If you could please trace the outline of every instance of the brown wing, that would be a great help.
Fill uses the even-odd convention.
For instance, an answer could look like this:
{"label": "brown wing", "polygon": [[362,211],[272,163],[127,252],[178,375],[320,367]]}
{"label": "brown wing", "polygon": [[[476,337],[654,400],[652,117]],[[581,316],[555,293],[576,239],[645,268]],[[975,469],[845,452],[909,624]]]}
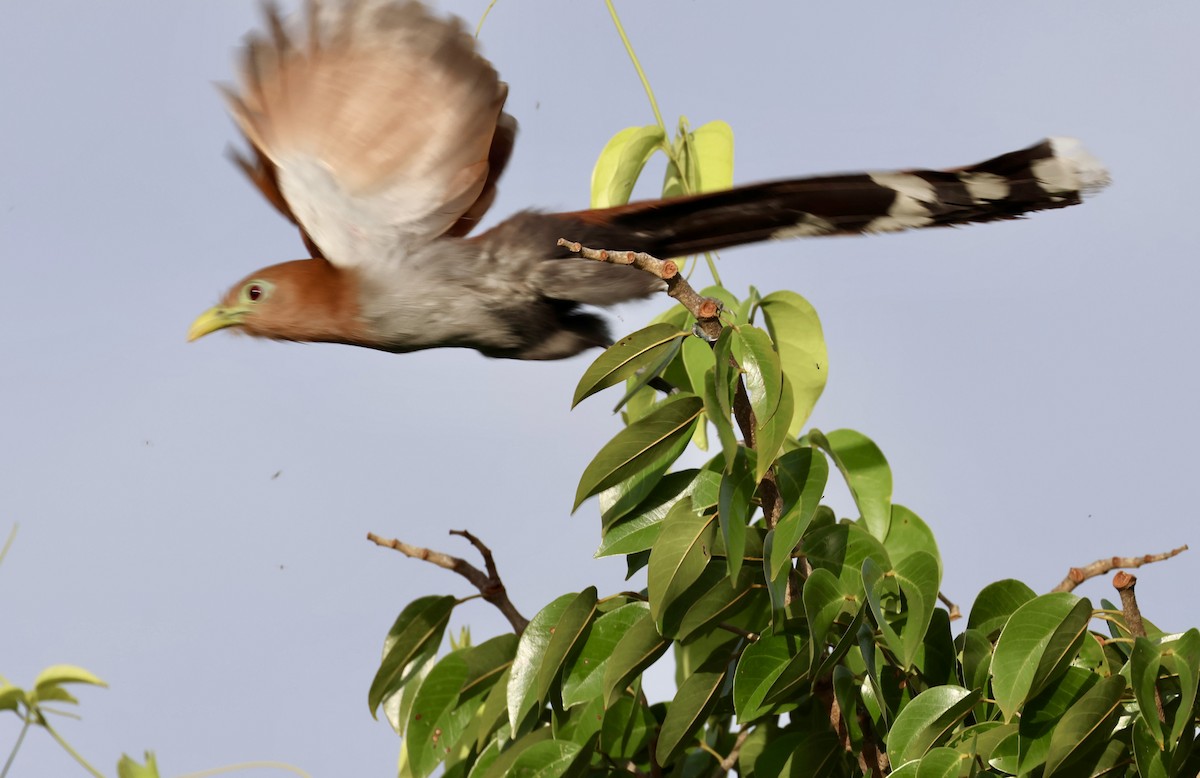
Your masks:
{"label": "brown wing", "polygon": [[240,90],[226,92],[235,120],[252,145],[258,162],[241,166],[270,201],[293,219],[327,259],[341,266],[380,262],[444,234],[464,234],[494,199],[495,182],[511,148],[516,123],[501,112],[507,91],[459,21],[433,17],[420,3],[389,0],[349,0],[337,2],[309,1],[305,17],[307,41],[299,46],[271,6],[266,7],[269,35],[251,35],[244,48]]}

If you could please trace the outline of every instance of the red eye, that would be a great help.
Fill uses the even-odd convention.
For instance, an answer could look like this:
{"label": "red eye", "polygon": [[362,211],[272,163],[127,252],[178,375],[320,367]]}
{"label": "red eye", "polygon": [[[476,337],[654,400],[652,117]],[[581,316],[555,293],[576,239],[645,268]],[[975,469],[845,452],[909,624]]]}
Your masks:
{"label": "red eye", "polygon": [[248,287],[247,291],[247,295],[251,301],[255,301],[259,300],[263,293],[262,287],[257,284],[253,284]]}

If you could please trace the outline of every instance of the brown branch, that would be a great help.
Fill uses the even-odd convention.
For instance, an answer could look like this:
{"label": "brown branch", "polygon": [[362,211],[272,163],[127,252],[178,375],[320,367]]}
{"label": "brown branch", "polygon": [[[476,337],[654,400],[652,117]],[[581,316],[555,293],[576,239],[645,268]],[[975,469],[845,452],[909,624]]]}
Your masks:
{"label": "brown branch", "polygon": [[720,760],[719,766],[722,773],[727,773],[732,770],[737,763],[738,758],[743,745],[750,734],[750,729],[748,725],[743,725],[736,738],[735,742],[727,756]]}
{"label": "brown branch", "polygon": [[368,532],[367,539],[375,544],[395,550],[409,557],[418,559],[454,572],[463,577],[477,588],[482,598],[496,607],[506,618],[517,635],[521,635],[528,624],[528,620],[522,616],[509,599],[504,585],[496,569],[491,550],[477,538],[465,530],[451,530],[450,534],[464,537],[479,551],[484,560],[486,573],[460,558],[422,547],[412,545],[396,539],[389,540]]}
{"label": "brown branch", "polygon": [[718,318],[722,307],[721,302],[715,298],[704,297],[695,291],[681,274],[678,266],[673,260],[662,260],[644,252],[622,251],[612,251],[605,249],[595,249],[583,246],[579,243],[560,238],[556,244],[587,259],[621,265],[629,265],[655,276],[666,282],[668,295],[676,300],[695,316],[699,327],[709,341],[715,341],[720,334],[722,328]]}
{"label": "brown branch", "polygon": [[[1136,600],[1135,589],[1137,580],[1135,576],[1122,570],[1115,574],[1112,583],[1119,593],[1122,605],[1122,609],[1128,631],[1135,637],[1146,637],[1147,635],[1143,619]],[[1155,700],[1159,721],[1165,721],[1165,715],[1161,696],[1156,683],[1155,688]]]}
{"label": "brown branch", "polygon": [[1070,569],[1066,578],[1050,591],[1053,592],[1071,591],[1086,580],[1102,575],[1119,568],[1137,568],[1143,565],[1168,559],[1188,550],[1188,546],[1184,545],[1167,552],[1158,554],[1148,554],[1136,557],[1113,557],[1106,559],[1101,559],[1083,567],[1074,567]]}

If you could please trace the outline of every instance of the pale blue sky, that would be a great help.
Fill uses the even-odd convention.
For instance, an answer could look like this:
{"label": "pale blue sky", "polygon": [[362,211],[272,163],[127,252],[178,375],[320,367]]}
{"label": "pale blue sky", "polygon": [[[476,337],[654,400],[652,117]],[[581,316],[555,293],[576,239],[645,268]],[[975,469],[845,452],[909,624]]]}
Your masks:
{"label": "pale blue sky", "polygon": [[[391,774],[399,743],[388,727],[367,717],[366,693],[387,628],[405,602],[428,593],[469,593],[458,578],[367,544],[366,531],[465,553],[445,530],[467,526],[491,544],[517,606],[529,617],[553,594],[597,584],[602,593],[624,589],[622,560],[587,561],[599,538],[594,503],[568,516],[577,477],[593,452],[619,428],[606,397],[569,412],[570,393],[589,356],[558,364],[503,363],[456,350],[399,356],[341,347],[274,344],[220,334],[186,345],[187,324],[231,283],[257,267],[303,255],[295,234],[221,156],[236,134],[211,83],[230,78],[234,46],[259,19],[254,2],[44,0],[0,5],[0,532],[19,520],[22,532],[0,571],[0,673],[23,685],[48,663],[80,663],[112,684],[111,690],[82,690],[84,722],[61,722],[63,734],[110,774],[120,753],[155,749],[166,776],[248,759],[284,759],[322,776]],[[894,468],[897,498],[934,527],[946,565],[945,592],[967,606],[986,582],[1012,576],[1046,591],[1074,564],[1200,542],[1192,500],[1198,432],[1194,301],[1200,276],[1195,228],[1200,5],[1178,1],[1136,7],[1115,3],[733,3],[624,1],[618,6],[668,118],[727,119],[736,131],[738,181],[852,169],[968,164],[1056,133],[1077,135],[1112,168],[1114,186],[1084,206],[1012,223],[893,236],[784,243],[725,252],[721,270],[731,290],[794,288],[821,312],[830,351],[830,384],[811,421],[821,428],[855,427],[877,440]],[[527,206],[582,208],[595,155],[614,131],[653,119],[600,0],[501,2],[484,26],[484,49],[512,86],[508,106],[522,127],[491,221]],[[1200,550],[1138,573],[1146,615],[1173,630],[1200,624]],[[30,736],[13,775],[71,775],[74,768],[47,738]],[[482,639],[506,627],[486,605],[468,604],[455,617]],[[623,308],[613,328],[635,329],[663,305],[657,302]],[[475,23],[484,1],[444,3]],[[0,751],[16,736],[15,718],[0,718]],[[1099,580],[1081,590],[1096,599],[1112,592]]]}

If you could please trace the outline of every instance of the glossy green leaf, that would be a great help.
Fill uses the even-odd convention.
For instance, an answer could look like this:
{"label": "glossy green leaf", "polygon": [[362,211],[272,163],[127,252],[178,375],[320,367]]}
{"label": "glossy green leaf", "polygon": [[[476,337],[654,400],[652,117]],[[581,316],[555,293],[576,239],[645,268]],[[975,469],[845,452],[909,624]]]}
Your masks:
{"label": "glossy green leaf", "polygon": [[805,611],[808,618],[812,641],[818,646],[823,648],[826,644],[830,629],[837,618],[844,613],[854,613],[861,605],[861,601],[843,590],[840,580],[829,569],[819,568],[814,570],[805,582],[802,592],[802,599]]}
{"label": "glossy green leaf", "polygon": [[[782,369],[778,353],[766,332],[752,326],[743,326],[734,330],[732,344],[734,351],[739,354],[743,379],[756,419],[756,426],[759,430],[774,417],[779,405],[782,388]],[[763,454],[774,459],[774,451]]]}
{"label": "glossy green leaf", "polygon": [[732,391],[730,385],[717,383],[724,372],[714,367],[704,374],[704,394],[706,417],[716,428],[723,452],[727,461],[733,457],[738,447],[739,443],[728,408],[731,404],[730,395]]}
{"label": "glossy green leaf", "polygon": [[632,603],[631,607],[635,606],[643,611],[639,619],[630,626],[615,646],[604,670],[603,689],[606,705],[610,705],[633,681],[636,677],[665,653],[671,642],[659,633],[647,604]]}
{"label": "glossy green leaf", "polygon": [[683,450],[703,409],[703,401],[695,395],[680,394],[668,398],[651,414],[629,425],[606,444],[586,468],[579,482],[573,509],[577,509],[587,497],[616,484],[643,470],[661,468],[663,472]]}
{"label": "glossy green leaf", "polygon": [[1152,732],[1144,719],[1140,717],[1134,721],[1132,743],[1138,778],[1170,778],[1172,774],[1169,768],[1168,755],[1160,750]]}
{"label": "glossy green leaf", "polygon": [[746,540],[746,531],[750,516],[754,509],[753,500],[757,486],[755,475],[755,452],[739,445],[731,467],[727,468],[720,485],[718,519],[725,547],[727,566],[730,579],[736,580],[744,560]]}
{"label": "glossy green leaf", "polygon": [[599,616],[595,621],[580,651],[570,659],[565,669],[562,692],[562,701],[565,708],[580,705],[602,696],[605,669],[617,644],[635,623],[646,616],[646,608],[643,603],[631,602]]}
{"label": "glossy green leaf", "polygon": [[651,325],[621,339],[604,351],[585,371],[576,388],[572,403],[572,408],[587,397],[626,379],[656,362],[671,346],[689,335],[671,324],[661,323]]}
{"label": "glossy green leaf", "polygon": [[801,548],[814,568],[826,569],[838,577],[844,592],[861,598],[865,593],[862,580],[862,564],[865,559],[872,558],[883,571],[891,568],[891,562],[881,542],[874,537],[862,526],[856,523],[841,523],[827,526],[812,530],[804,536]]}
{"label": "glossy green leaf", "polygon": [[825,435],[817,430],[810,431],[808,438],[828,453],[844,477],[868,531],[875,537],[882,540],[888,536],[891,512],[892,476],[887,462],[879,448],[867,437],[853,430],[839,429]]}
{"label": "glossy green leaf", "polygon": [[713,517],[699,516],[692,511],[691,499],[685,498],[674,506],[664,521],[660,536],[651,550],[648,568],[648,592],[651,611],[656,622],[661,627],[664,614],[676,599],[685,595],[690,587],[699,577],[711,558],[714,538]]}
{"label": "glossy green leaf", "polygon": [[1035,592],[1022,582],[1010,578],[987,585],[982,589],[971,607],[967,624],[968,628],[978,630],[991,639],[998,636],[1011,615],[1020,607],[1037,596]]}
{"label": "glossy green leaf", "polygon": [[924,521],[912,511],[904,506],[893,504],[888,534],[884,541],[884,545],[893,564],[898,564],[914,552],[923,552],[931,555],[937,563],[939,581],[943,573],[943,565],[935,538],[932,531]]}
{"label": "glossy green leaf", "polygon": [[[729,577],[721,576],[689,605],[675,632],[676,639],[687,640],[705,627],[730,619],[736,614],[753,603],[761,592],[756,586],[758,580],[751,569],[744,567],[732,586]],[[702,581],[697,581],[693,588],[699,588]]]}
{"label": "glossy green leaf", "polygon": [[666,141],[665,132],[657,125],[624,128],[611,138],[599,156],[593,170],[591,186],[591,208],[604,208],[627,203],[637,180],[647,161]]}
{"label": "glossy green leaf", "polygon": [[370,685],[368,703],[373,717],[383,700],[398,691],[407,681],[406,671],[418,660],[433,654],[438,648],[456,601],[453,596],[426,596],[409,603],[398,616],[385,639],[382,663]]}
{"label": "glossy green leaf", "polygon": [[[594,556],[599,557],[637,552],[651,548],[661,529],[661,523],[671,509],[682,498],[695,495],[698,490],[719,489],[720,474],[694,469],[690,469],[665,474],[644,499],[614,523],[606,524],[601,544]],[[610,490],[601,494],[602,505],[605,497]]]}
{"label": "glossy green leaf", "polygon": [[433,771],[462,734],[461,726],[453,727],[455,707],[468,674],[467,663],[457,651],[440,660],[424,679],[416,694],[404,732],[409,774],[415,778],[423,778]]}
{"label": "glossy green leaf", "polygon": [[754,777],[759,778],[821,778],[841,774],[844,751],[836,735],[829,729],[814,728],[800,733],[789,733],[774,737],[754,763]]}
{"label": "glossy green leaf", "polygon": [[1040,596],[1022,605],[1010,617],[997,642],[991,665],[993,694],[1005,718],[1010,722],[1020,706],[1038,692],[1069,665],[1084,637],[1092,613],[1091,602],[1069,593],[1059,592]]}
{"label": "glossy green leaf", "polygon": [[1103,750],[1115,723],[1122,711],[1121,699],[1125,688],[1125,678],[1117,675],[1101,679],[1064,713],[1053,728],[1045,764],[1045,775],[1049,776],[1091,750]]}
{"label": "glossy green leaf", "polygon": [[579,593],[560,596],[535,616],[522,634],[513,663],[508,689],[509,724],[516,732],[526,714],[545,701],[570,652],[579,642],[595,613],[596,601],[596,587],[591,587]]}
{"label": "glossy green leaf", "polygon": [[514,775],[516,761],[527,751],[552,739],[552,730],[548,727],[540,727],[520,736],[501,751],[499,742],[489,745],[469,774],[473,778],[507,778]]}
{"label": "glossy green leaf", "polygon": [[659,764],[668,764],[689,744],[691,739],[703,724],[705,719],[717,704],[720,690],[727,674],[725,661],[712,661],[688,676],[680,686],[669,708],[660,730],[655,755]]}
{"label": "glossy green leaf", "polygon": [[794,437],[799,434],[824,390],[828,374],[828,356],[820,322],[815,310],[802,296],[789,291],[777,291],[766,296],[761,303],[767,327],[779,353],[783,371],[790,381],[794,401],[789,433]]}
{"label": "glossy green leaf", "polygon": [[917,762],[916,778],[956,778],[970,766],[965,757],[957,751],[942,746],[931,750]]}
{"label": "glossy green leaf", "polygon": [[512,633],[504,633],[480,644],[462,649],[461,653],[467,665],[468,673],[460,695],[465,699],[492,688],[511,665],[514,659],[519,640],[518,636]]}
{"label": "glossy green leaf", "polygon": [[787,634],[775,635],[768,632],[760,635],[758,640],[748,645],[737,662],[733,684],[733,704],[739,723],[748,723],[770,712],[772,706],[763,706],[763,701],[777,679],[784,671],[798,650],[798,638]]}
{"label": "glossy green leaf", "polygon": [[941,686],[928,689],[915,697],[898,714],[888,734],[888,752],[897,765],[922,757],[929,749],[946,741],[952,731],[966,716],[979,698],[979,693],[957,686]]}
{"label": "glossy green leaf", "polygon": [[790,566],[795,548],[812,522],[827,483],[829,470],[826,458],[819,450],[811,447],[802,447],[785,454],[778,459],[776,465],[776,479],[784,506],[784,512],[771,532],[774,536],[767,570],[769,578],[775,579],[784,568]]}
{"label": "glossy green leaf", "polygon": [[1156,702],[1156,691],[1160,665],[1161,654],[1158,642],[1144,637],[1136,637],[1130,660],[1130,681],[1139,710],[1139,715],[1144,719],[1148,730],[1161,751],[1165,748],[1162,729],[1163,725],[1159,718],[1158,707],[1160,703]]}
{"label": "glossy green leaf", "polygon": [[511,662],[487,693],[482,707],[477,715],[477,729],[475,745],[476,750],[483,750],[496,731],[512,732],[507,724],[508,718],[507,695],[508,684],[511,677]]}
{"label": "glossy green leaf", "polygon": [[788,420],[792,417],[793,398],[790,379],[783,375],[779,402],[775,413],[768,421],[760,424],[755,434],[755,445],[758,456],[755,474],[756,481],[761,481],[776,459],[784,449],[789,440]]}
{"label": "glossy green leaf", "polygon": [[895,563],[894,572],[905,601],[906,615],[901,632],[902,652],[899,657],[906,667],[910,667],[923,643],[937,604],[937,596],[940,583],[940,561],[931,554],[924,551],[914,551]]}
{"label": "glossy green leaf", "polygon": [[1192,726],[1198,687],[1200,683],[1200,630],[1192,628],[1173,640],[1164,639],[1161,645],[1162,663],[1167,672],[1174,675],[1178,682],[1180,693],[1167,741],[1173,744],[1179,741],[1188,727]]}
{"label": "glossy green leaf", "polygon": [[992,653],[992,645],[983,631],[969,628],[962,635],[961,659],[962,679],[964,685],[968,688],[987,693]]}
{"label": "glossy green leaf", "polygon": [[627,695],[623,695],[610,705],[604,713],[599,744],[600,751],[612,758],[617,760],[634,758],[646,745],[657,728],[657,722],[648,708],[642,703]]}

